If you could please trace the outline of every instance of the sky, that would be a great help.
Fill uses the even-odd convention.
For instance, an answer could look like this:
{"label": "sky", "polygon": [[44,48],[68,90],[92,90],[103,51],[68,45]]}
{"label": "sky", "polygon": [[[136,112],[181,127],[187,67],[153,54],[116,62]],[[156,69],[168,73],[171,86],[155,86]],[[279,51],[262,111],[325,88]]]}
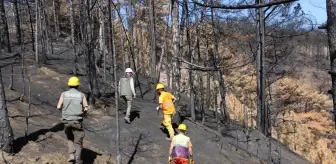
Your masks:
{"label": "sky", "polygon": [[316,18],[316,23],[319,24],[325,23],[327,21],[326,4],[326,0],[299,0],[299,2],[301,5],[303,11],[307,14],[311,15]]}

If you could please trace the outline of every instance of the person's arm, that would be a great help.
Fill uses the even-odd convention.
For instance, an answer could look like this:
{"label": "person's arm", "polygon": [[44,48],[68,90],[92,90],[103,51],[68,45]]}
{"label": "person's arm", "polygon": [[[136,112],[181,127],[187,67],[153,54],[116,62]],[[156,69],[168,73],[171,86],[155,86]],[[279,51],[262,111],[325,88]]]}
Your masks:
{"label": "person's arm", "polygon": [[120,95],[120,81],[118,81],[118,89],[117,87],[118,91],[119,97]]}
{"label": "person's arm", "polygon": [[169,150],[169,156],[171,157],[172,152],[174,144],[174,140],[172,138],[171,144]]}
{"label": "person's arm", "polygon": [[190,156],[192,156],[192,146],[191,139],[188,144],[189,152]]}
{"label": "person's arm", "polygon": [[172,102],[175,103],[176,101],[176,97],[175,99],[174,95],[172,95]]}
{"label": "person's arm", "polygon": [[83,104],[84,112],[88,111],[88,103],[85,95],[83,93],[83,99],[82,100]]}
{"label": "person's arm", "polygon": [[63,100],[63,95],[62,93],[59,99],[59,101],[57,107],[58,110],[61,110],[63,103],[64,98]]}
{"label": "person's arm", "polygon": [[163,107],[163,95],[160,95],[159,98],[159,107],[162,111]]}
{"label": "person's arm", "polygon": [[130,84],[132,92],[134,97],[136,97],[135,87],[134,86],[134,81],[132,77],[130,80]]}

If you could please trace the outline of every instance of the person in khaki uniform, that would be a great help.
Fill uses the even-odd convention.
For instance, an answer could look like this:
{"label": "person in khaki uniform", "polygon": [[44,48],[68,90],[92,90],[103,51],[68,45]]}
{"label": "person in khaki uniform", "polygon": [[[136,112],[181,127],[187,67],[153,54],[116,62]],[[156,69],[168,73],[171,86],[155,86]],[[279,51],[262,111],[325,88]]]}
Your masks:
{"label": "person in khaki uniform", "polygon": [[65,127],[65,132],[68,142],[68,149],[69,157],[68,162],[76,161],[76,164],[82,164],[83,162],[81,155],[82,150],[83,146],[83,139],[85,135],[82,123],[83,119],[83,115],[88,109],[88,104],[85,95],[81,92],[77,90],[80,84],[79,78],[75,77],[71,77],[68,81],[69,90],[62,93],[60,97],[58,102],[57,109],[62,110],[62,121]]}
{"label": "person in khaki uniform", "polygon": [[120,96],[127,104],[127,108],[126,115],[124,119],[126,123],[131,123],[130,119],[130,115],[132,104],[133,97],[134,98],[136,98],[135,88],[134,87],[133,72],[131,68],[127,68],[125,71],[126,74],[125,77],[121,78],[119,81],[118,90],[120,94]]}
{"label": "person in khaki uniform", "polygon": [[161,104],[157,107],[157,111],[161,109],[163,113],[163,118],[161,122],[168,131],[170,138],[167,138],[165,139],[170,141],[173,137],[175,132],[172,126],[172,118],[175,113],[175,109],[174,104],[176,100],[176,99],[171,93],[164,91],[164,85],[160,83],[158,85],[157,83],[156,89],[157,93],[161,96],[159,96],[159,104]]}

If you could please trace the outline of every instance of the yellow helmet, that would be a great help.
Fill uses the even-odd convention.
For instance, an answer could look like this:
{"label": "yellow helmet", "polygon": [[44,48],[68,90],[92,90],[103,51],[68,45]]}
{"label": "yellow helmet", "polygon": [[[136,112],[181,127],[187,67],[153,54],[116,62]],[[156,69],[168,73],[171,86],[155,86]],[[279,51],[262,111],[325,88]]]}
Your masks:
{"label": "yellow helmet", "polygon": [[187,130],[187,126],[184,124],[180,124],[178,127],[179,130],[183,130],[186,131]]}
{"label": "yellow helmet", "polygon": [[79,78],[75,76],[74,76],[70,78],[69,78],[68,82],[68,86],[79,86],[80,84]]}
{"label": "yellow helmet", "polygon": [[158,83],[156,87],[156,90],[160,89],[164,89],[164,85],[160,83]]}

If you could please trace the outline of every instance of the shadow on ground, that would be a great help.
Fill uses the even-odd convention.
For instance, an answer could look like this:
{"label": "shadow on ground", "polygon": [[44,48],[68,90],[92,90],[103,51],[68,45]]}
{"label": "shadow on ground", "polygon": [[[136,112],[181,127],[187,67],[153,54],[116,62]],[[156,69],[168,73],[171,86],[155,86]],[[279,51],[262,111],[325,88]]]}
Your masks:
{"label": "shadow on ground", "polygon": [[21,151],[24,146],[29,142],[27,141],[36,141],[38,140],[40,135],[44,135],[48,132],[56,132],[60,131],[64,129],[64,125],[63,123],[59,123],[54,126],[48,129],[41,129],[37,131],[30,133],[27,137],[23,136],[18,138],[14,140],[14,153],[17,153]]}
{"label": "shadow on ground", "polygon": [[86,148],[83,148],[82,152],[82,156],[83,162],[85,164],[93,164],[95,160],[98,157],[96,156],[101,156],[102,154],[96,152]]}
{"label": "shadow on ground", "polygon": [[138,149],[140,142],[143,138],[142,134],[140,133],[138,137],[137,141],[134,147],[134,150],[130,158],[127,163],[127,164],[131,164],[132,163],[134,159],[136,154],[138,153]]}
{"label": "shadow on ground", "polygon": [[[135,119],[136,118],[140,119],[140,111],[136,110],[132,111],[130,113],[130,120],[132,123]],[[124,112],[122,113],[126,115],[126,112]]]}

